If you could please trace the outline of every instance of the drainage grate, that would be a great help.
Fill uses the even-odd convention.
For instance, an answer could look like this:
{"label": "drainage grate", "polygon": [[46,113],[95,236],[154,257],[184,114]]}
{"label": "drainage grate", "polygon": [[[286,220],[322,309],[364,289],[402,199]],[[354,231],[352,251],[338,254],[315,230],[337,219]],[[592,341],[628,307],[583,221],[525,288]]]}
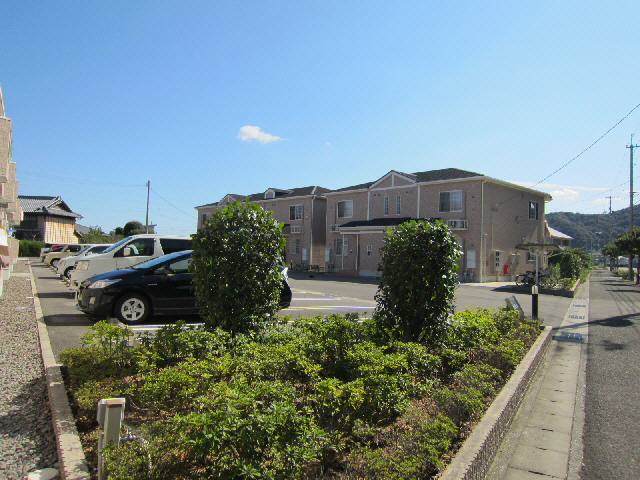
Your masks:
{"label": "drainage grate", "polygon": [[583,334],[579,333],[565,332],[564,332],[559,336],[561,337],[556,337],[556,339],[562,341],[583,342]]}
{"label": "drainage grate", "polygon": [[583,315],[568,315],[568,318],[577,319],[585,319],[585,316]]}
{"label": "drainage grate", "polygon": [[571,306],[575,307],[586,307],[586,305],[582,305],[575,304]]}

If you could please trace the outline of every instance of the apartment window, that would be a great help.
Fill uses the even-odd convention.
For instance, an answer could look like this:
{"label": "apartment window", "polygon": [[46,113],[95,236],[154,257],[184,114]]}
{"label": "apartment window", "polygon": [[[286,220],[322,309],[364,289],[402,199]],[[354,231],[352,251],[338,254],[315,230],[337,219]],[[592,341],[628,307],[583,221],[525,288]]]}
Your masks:
{"label": "apartment window", "polygon": [[202,224],[204,225],[207,219],[207,215],[208,214],[204,213],[202,215]]}
{"label": "apartment window", "polygon": [[293,239],[291,243],[291,253],[294,254],[300,254],[301,239],[297,238],[299,239]]}
{"label": "apartment window", "polygon": [[336,246],[335,248],[336,256],[347,256],[348,254],[348,239],[346,238],[343,239],[339,238],[340,239],[336,239]]}
{"label": "apartment window", "polygon": [[389,198],[390,197],[386,196],[384,198],[384,214],[385,216],[389,215]]}
{"label": "apartment window", "polygon": [[303,210],[303,206],[301,205],[294,205],[290,206],[290,220],[298,220],[302,219]]}
{"label": "apartment window", "polygon": [[439,212],[445,213],[446,212],[462,212],[462,190],[457,190],[459,191],[440,192]]}
{"label": "apartment window", "polygon": [[346,200],[337,202],[337,214],[338,218],[351,218],[353,215],[353,200]]}
{"label": "apartment window", "polygon": [[399,195],[397,196],[396,197],[396,215],[400,215],[401,213],[401,196]]}
{"label": "apartment window", "polygon": [[367,245],[366,249],[366,253],[368,257],[371,257],[372,255],[372,245]]}
{"label": "apartment window", "polygon": [[530,200],[529,205],[529,219],[536,220],[538,220],[538,203],[536,202],[531,202]]}

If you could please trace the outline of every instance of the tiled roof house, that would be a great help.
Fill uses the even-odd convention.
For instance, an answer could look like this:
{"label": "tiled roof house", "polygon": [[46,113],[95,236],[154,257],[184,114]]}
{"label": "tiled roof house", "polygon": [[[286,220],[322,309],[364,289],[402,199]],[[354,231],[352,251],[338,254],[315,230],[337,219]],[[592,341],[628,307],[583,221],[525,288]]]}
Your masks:
{"label": "tiled roof house", "polygon": [[64,201],[58,196],[34,196],[18,195],[24,215],[23,221],[16,227],[16,237],[36,239],[46,242],[65,243],[75,243],[78,239],[75,230],[75,221],[83,216],[72,211]]}

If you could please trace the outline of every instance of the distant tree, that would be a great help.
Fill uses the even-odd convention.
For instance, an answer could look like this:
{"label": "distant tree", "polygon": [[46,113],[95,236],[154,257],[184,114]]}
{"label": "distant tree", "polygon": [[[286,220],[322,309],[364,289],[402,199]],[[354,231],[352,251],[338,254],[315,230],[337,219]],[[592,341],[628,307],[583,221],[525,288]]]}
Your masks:
{"label": "distant tree", "polygon": [[607,244],[602,248],[601,253],[606,256],[609,256],[610,260],[610,264],[612,267],[614,263],[617,265],[618,256],[619,258],[622,254],[622,250],[614,244]]}
{"label": "distant tree", "polygon": [[123,230],[124,236],[127,236],[146,233],[144,225],[137,221],[128,221],[124,226]]}
{"label": "distant tree", "polygon": [[593,262],[589,253],[579,248],[570,248],[554,254],[549,259],[549,265],[559,265],[560,273],[561,278],[578,278],[585,281],[593,267]]}
{"label": "distant tree", "polygon": [[[621,250],[623,254],[633,257],[640,255],[640,227],[636,227],[623,233],[616,238],[615,245]],[[639,261],[636,274],[636,283],[638,283],[638,279],[640,276],[640,263]]]}
{"label": "distant tree", "polygon": [[88,233],[83,235],[81,243],[86,244],[99,244],[114,243],[121,239],[124,235],[112,235],[106,234],[97,226],[95,227],[90,227]]}
{"label": "distant tree", "polygon": [[121,227],[116,227],[115,230],[115,235],[117,235],[124,236],[124,229]]}

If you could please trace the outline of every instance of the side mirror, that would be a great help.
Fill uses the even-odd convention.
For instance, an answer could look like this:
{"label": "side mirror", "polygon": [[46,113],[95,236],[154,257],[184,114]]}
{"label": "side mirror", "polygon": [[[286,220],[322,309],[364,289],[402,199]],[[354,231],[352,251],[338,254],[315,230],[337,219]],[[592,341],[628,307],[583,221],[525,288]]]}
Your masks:
{"label": "side mirror", "polygon": [[129,247],[125,247],[123,250],[123,256],[125,257],[132,256],[132,249]]}

